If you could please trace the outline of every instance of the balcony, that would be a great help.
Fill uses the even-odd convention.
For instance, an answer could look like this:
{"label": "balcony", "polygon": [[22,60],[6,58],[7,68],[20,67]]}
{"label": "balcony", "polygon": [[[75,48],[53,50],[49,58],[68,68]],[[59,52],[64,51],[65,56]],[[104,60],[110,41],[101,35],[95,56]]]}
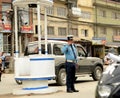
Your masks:
{"label": "balcony", "polygon": [[112,0],[94,0],[93,3],[94,7],[95,6],[108,7],[109,8],[116,9],[120,9],[120,2],[116,2]]}

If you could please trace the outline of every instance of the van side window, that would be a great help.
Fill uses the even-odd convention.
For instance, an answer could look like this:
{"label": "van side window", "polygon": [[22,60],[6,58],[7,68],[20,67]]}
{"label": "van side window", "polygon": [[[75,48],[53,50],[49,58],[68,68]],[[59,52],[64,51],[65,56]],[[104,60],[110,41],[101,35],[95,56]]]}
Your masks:
{"label": "van side window", "polygon": [[61,44],[54,44],[53,47],[53,54],[56,55],[63,55],[63,52],[62,54],[61,49],[63,45]]}
{"label": "van side window", "polygon": [[81,57],[85,57],[85,53],[81,47],[77,46],[78,56]]}

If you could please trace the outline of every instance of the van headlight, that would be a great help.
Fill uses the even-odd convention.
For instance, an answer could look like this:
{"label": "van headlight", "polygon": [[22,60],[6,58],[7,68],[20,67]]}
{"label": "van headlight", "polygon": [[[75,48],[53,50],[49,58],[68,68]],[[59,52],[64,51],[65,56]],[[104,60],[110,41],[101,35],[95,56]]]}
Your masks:
{"label": "van headlight", "polygon": [[98,87],[98,92],[101,97],[102,98],[108,98],[109,94],[110,96],[111,91],[111,87],[107,85],[101,85],[99,86]]}

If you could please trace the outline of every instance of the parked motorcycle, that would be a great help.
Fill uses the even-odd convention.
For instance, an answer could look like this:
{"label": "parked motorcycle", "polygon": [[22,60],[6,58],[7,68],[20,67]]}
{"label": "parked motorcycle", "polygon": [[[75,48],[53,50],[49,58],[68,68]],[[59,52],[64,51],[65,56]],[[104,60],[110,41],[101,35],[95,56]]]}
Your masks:
{"label": "parked motorcycle", "polygon": [[108,66],[103,73],[100,80],[99,80],[96,90],[95,98],[120,98],[120,56],[115,55],[113,54],[109,54],[110,58],[115,62],[113,62],[110,64]]}

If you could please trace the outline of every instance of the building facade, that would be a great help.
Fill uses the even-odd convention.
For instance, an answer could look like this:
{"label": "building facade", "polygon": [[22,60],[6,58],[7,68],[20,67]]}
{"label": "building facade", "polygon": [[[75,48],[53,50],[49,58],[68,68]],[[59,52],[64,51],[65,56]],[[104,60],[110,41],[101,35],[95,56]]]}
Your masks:
{"label": "building facade", "polygon": [[[73,20],[71,17],[71,13],[70,15],[72,7],[77,7],[77,0],[69,0],[71,1],[67,0],[69,1],[63,0],[54,0],[54,5],[51,7],[47,8],[47,18],[48,22],[47,23],[48,37],[51,38],[64,38],[69,34],[71,34],[75,36],[75,38],[76,38],[80,37],[78,35],[78,24],[75,24],[76,20],[77,22],[76,18],[75,21],[71,21]],[[41,7],[41,32],[43,38],[44,36],[44,8]],[[35,14],[34,14],[33,18],[34,20],[34,24],[35,30],[34,28],[35,34],[34,36],[37,36],[37,17],[36,19],[37,15]],[[35,10],[34,11],[33,13],[35,13]]]}
{"label": "building facade", "polygon": [[94,12],[94,23],[95,21],[94,29],[95,33],[94,34],[95,37],[104,37],[106,39],[107,43],[115,42],[119,42],[120,40],[120,21],[119,23],[120,19],[120,2],[115,0],[93,0],[93,6],[95,7]]}
{"label": "building facade", "polygon": [[[119,1],[111,0],[53,0],[53,6],[46,9],[47,13],[47,28],[48,38],[58,38],[63,39],[61,38],[66,38],[66,36],[70,34],[74,35],[76,41],[77,40],[87,40],[93,42],[93,39],[98,40],[98,39],[103,40],[104,45],[106,41],[107,44],[118,43],[120,40],[120,21],[119,23],[120,17],[120,3]],[[0,47],[0,51],[10,52],[11,50],[11,38],[12,32],[10,31],[11,27],[11,25],[10,16],[7,15],[7,11],[11,8],[11,4],[12,0],[5,0],[7,1],[2,0],[1,2],[0,0],[0,8],[1,12],[0,17],[1,21],[0,22],[0,42],[1,46]],[[31,41],[35,39],[33,38],[38,36],[37,17],[37,12],[36,8],[31,8],[33,9],[27,9],[22,12],[21,9],[18,11],[20,15],[18,15],[22,18],[19,18],[19,23],[22,27],[22,29],[26,29],[26,28],[31,29],[29,28],[32,24],[33,30],[34,31],[29,34],[25,34],[23,30],[23,32],[19,31],[19,32],[22,36],[21,40],[25,42],[26,42],[25,36],[27,36],[30,42]],[[44,33],[45,29],[44,24],[44,14],[45,10],[42,6],[41,9],[41,37],[44,37]],[[76,14],[72,11],[77,8],[80,12]],[[24,51],[24,49],[25,45],[22,45],[22,51]],[[25,16],[20,16],[23,14]]]}
{"label": "building facade", "polygon": [[11,32],[12,34],[11,29],[11,21],[10,17],[7,16],[7,12],[10,8],[11,10],[11,0],[0,0],[0,13],[1,11],[0,16],[0,51],[2,51],[7,52],[7,53],[11,51]]}
{"label": "building facade", "polygon": [[80,23],[78,28],[79,30],[78,29],[79,33],[79,37],[82,39],[84,39],[92,41],[92,37],[94,36],[93,26],[95,25],[93,25],[94,21],[94,15],[93,14],[94,8],[92,4],[92,0],[78,0],[78,6],[81,10],[81,17],[79,19]]}

